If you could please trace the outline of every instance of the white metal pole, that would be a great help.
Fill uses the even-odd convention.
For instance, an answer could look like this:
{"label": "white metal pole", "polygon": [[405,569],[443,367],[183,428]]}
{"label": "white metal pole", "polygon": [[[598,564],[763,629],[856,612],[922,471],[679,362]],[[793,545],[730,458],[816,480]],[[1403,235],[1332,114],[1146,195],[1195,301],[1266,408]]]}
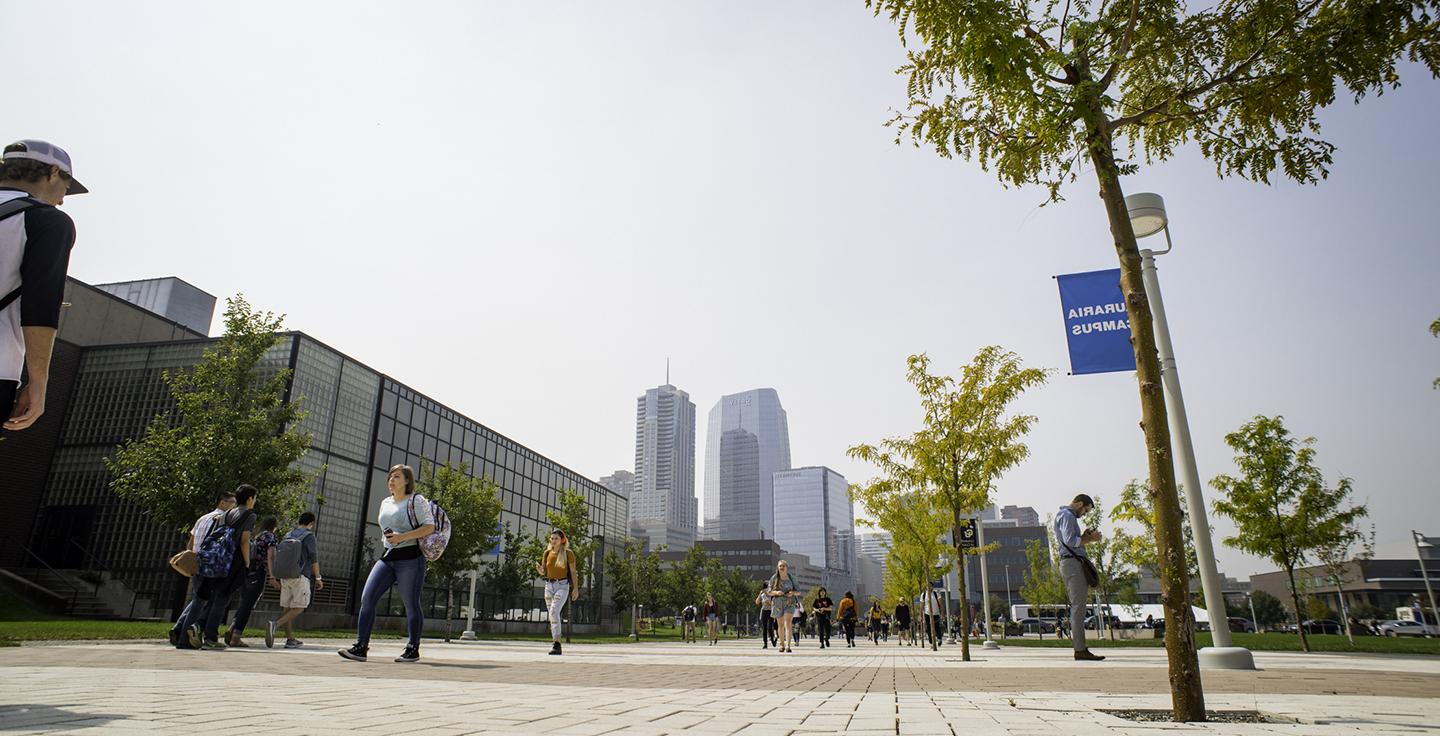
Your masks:
{"label": "white metal pole", "polygon": [[1252,617],[1252,624],[1254,627],[1254,633],[1260,633],[1260,629],[1253,605],[1253,593],[1247,593],[1247,599]]}
{"label": "white metal pole", "polygon": [[[985,635],[981,646],[988,649],[998,649],[998,644],[993,641],[991,634],[991,613],[989,595],[987,559],[988,555],[980,554],[980,572],[982,592],[982,602],[984,618],[983,630]],[[977,540],[979,547],[983,549],[986,543],[982,518],[976,518],[975,523],[977,527]]]}
{"label": "white metal pole", "polygon": [[[1420,569],[1431,607],[1431,615],[1436,621],[1435,626],[1440,627],[1440,609],[1437,609],[1435,595],[1431,585],[1421,548],[1421,540],[1423,536],[1418,531],[1412,530],[1412,540],[1415,545]],[[1424,620],[1422,615],[1422,627],[1430,626]]]}
{"label": "white metal pole", "polygon": [[474,614],[474,607],[476,591],[476,581],[478,573],[478,569],[472,569],[470,572],[470,584],[467,611],[467,622],[465,631],[461,634],[461,639],[471,641],[476,640],[477,636],[473,628]]}
{"label": "white metal pole", "polygon": [[1163,300],[1158,280],[1153,250],[1140,250],[1143,279],[1153,317],[1153,327],[1160,361],[1171,430],[1175,464],[1183,485],[1214,647],[1200,649],[1200,663],[1213,667],[1228,669],[1255,669],[1253,657],[1248,650],[1232,646],[1223,594],[1214,556],[1207,514],[1191,437]]}

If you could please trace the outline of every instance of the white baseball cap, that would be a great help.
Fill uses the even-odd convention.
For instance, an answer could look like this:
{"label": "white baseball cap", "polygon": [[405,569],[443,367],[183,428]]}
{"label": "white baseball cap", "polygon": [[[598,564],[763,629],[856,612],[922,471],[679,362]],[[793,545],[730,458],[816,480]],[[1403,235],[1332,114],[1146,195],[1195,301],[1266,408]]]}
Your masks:
{"label": "white baseball cap", "polygon": [[20,159],[29,159],[56,166],[70,178],[69,185],[66,191],[67,195],[89,193],[88,189],[75,178],[70,156],[64,149],[45,141],[28,139],[18,141],[5,147],[3,160]]}

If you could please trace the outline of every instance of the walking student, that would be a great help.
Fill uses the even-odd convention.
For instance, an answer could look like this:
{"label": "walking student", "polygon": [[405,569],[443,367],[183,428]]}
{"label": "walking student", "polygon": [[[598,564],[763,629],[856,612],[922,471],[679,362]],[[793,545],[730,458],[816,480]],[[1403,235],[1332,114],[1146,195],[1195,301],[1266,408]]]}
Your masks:
{"label": "walking student", "polygon": [[[253,510],[258,498],[258,489],[242,483],[235,491],[235,507],[226,512],[220,521],[212,527],[211,533],[201,547],[226,545],[231,558],[229,566],[218,575],[202,579],[202,597],[205,601],[205,615],[202,623],[190,624],[190,634],[192,646],[197,635],[203,638],[198,648],[210,650],[223,650],[226,646],[219,641],[219,625],[223,621],[230,596],[241,587],[251,563],[252,541],[252,530],[255,524],[256,514]],[[229,542],[223,541],[218,535],[219,531],[229,528]]]}
{"label": "walking student", "polygon": [[58,209],[66,196],[89,192],[76,179],[69,154],[58,146],[39,140],[21,140],[4,147],[0,165],[0,261],[0,416],[3,432],[16,432],[32,426],[44,413],[52,352],[60,317],[70,253],[77,236],[72,218]]}
{"label": "walking student", "polygon": [[798,644],[799,640],[805,636],[805,629],[807,622],[807,611],[802,600],[797,599],[796,604],[796,609],[792,617],[792,644]]}
{"label": "walking student", "polygon": [[274,531],[279,523],[276,517],[270,516],[263,519],[260,524],[261,531],[255,537],[251,547],[250,564],[242,584],[239,603],[230,629],[226,633],[225,642],[228,647],[245,648],[249,647],[241,638],[255,604],[265,588],[267,581],[273,579],[270,574],[274,546],[278,541]]}
{"label": "walking student", "polygon": [[706,598],[702,610],[702,614],[707,626],[707,637],[709,638],[711,647],[718,642],[719,632],[719,612],[718,605],[712,593],[707,593]]}
{"label": "walking student", "polygon": [[541,562],[537,564],[537,572],[545,578],[544,596],[548,613],[553,643],[549,655],[562,655],[561,643],[564,607],[567,601],[574,601],[578,596],[575,555],[568,547],[568,538],[563,531],[556,529],[551,532],[548,545]]}
{"label": "walking student", "polygon": [[933,587],[928,587],[922,594],[922,607],[923,623],[926,629],[922,643],[928,640],[936,646],[942,645],[945,631],[945,623],[942,615],[943,607],[938,594]]}
{"label": "walking student", "polygon": [[857,606],[852,592],[847,591],[840,602],[838,610],[838,615],[848,648],[854,648],[855,623],[857,616]]}
{"label": "walking student", "polygon": [[884,612],[878,599],[871,602],[872,606],[868,614],[868,636],[877,646],[880,642],[881,626]]}
{"label": "walking student", "polygon": [[419,645],[424,623],[421,596],[426,570],[426,561],[418,545],[418,540],[433,533],[435,526],[429,503],[415,491],[414,471],[409,465],[395,465],[389,471],[387,485],[390,495],[382,500],[377,520],[382,532],[383,556],[373,566],[363,588],[357,628],[357,641],[352,647],[338,652],[341,657],[354,661],[367,662],[369,642],[379,601],[394,586],[399,589],[406,611],[407,646],[396,662],[415,662],[419,660]]}
{"label": "walking student", "polygon": [[304,643],[294,636],[294,622],[308,607],[312,599],[312,590],[324,590],[324,584],[318,560],[318,541],[314,533],[317,517],[313,512],[305,511],[299,517],[297,525],[276,548],[274,570],[280,592],[281,617],[267,623],[265,638],[267,648],[273,647],[277,629],[284,630],[286,637],[284,648],[291,649],[300,648]]}
{"label": "walking student", "polygon": [[776,566],[776,571],[768,582],[771,599],[771,614],[778,624],[779,640],[779,651],[787,653],[792,652],[791,645],[793,622],[792,617],[795,612],[798,593],[798,586],[788,570],[788,563],[784,560],[779,560]]}
{"label": "walking student", "polygon": [[821,649],[830,647],[831,625],[831,617],[834,605],[826,590],[823,586],[817,589],[817,595],[812,605],[820,645]]}
{"label": "walking student", "polygon": [[902,598],[896,604],[894,611],[894,624],[897,631],[899,644],[903,645],[909,643],[913,643],[910,630],[911,624],[911,618],[910,609],[908,603]]}
{"label": "walking student", "polygon": [[[205,603],[200,594],[202,578],[197,574],[189,579],[189,601],[182,610],[169,633],[169,640],[171,645],[181,649],[191,649],[199,647],[200,642],[190,643],[188,633],[191,626],[198,621],[203,621],[205,614]],[[233,491],[226,490],[217,495],[216,508],[198,518],[191,527],[190,550],[198,555],[201,545],[213,529],[215,524],[224,517],[225,513],[235,506],[235,496]]]}
{"label": "walking student", "polygon": [[768,585],[762,587],[755,600],[756,605],[760,607],[760,624],[762,643],[762,649],[767,649],[773,644],[778,647],[778,641],[775,634],[775,622],[773,617]]}
{"label": "walking student", "polygon": [[1084,493],[1076,495],[1069,505],[1060,507],[1054,521],[1055,538],[1060,545],[1060,572],[1065,585],[1070,605],[1071,635],[1075,660],[1090,661],[1100,661],[1106,658],[1092,653],[1087,648],[1084,624],[1089,585],[1086,575],[1086,567],[1091,564],[1086,556],[1084,546],[1102,539],[1099,530],[1081,531],[1080,518],[1095,508],[1091,497]]}
{"label": "walking student", "polygon": [[695,642],[696,619],[698,614],[696,607],[692,604],[685,607],[682,611],[682,619],[683,623],[682,634],[682,641],[689,643]]}

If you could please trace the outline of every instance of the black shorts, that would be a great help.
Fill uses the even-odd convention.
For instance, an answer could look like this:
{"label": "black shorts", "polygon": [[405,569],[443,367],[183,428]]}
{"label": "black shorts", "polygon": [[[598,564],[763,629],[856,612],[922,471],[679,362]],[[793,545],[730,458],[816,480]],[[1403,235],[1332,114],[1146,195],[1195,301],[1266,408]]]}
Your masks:
{"label": "black shorts", "polygon": [[19,382],[6,380],[0,381],[0,421],[8,420],[13,410],[16,397],[18,392]]}

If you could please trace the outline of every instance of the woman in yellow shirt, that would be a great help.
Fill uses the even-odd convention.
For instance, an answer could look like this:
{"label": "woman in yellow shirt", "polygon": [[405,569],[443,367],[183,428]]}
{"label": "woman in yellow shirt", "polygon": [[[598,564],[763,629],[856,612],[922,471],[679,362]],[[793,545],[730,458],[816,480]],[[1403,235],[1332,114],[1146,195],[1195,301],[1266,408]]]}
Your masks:
{"label": "woman in yellow shirt", "polygon": [[854,647],[854,635],[857,612],[856,603],[852,592],[847,591],[839,604],[838,616],[847,641],[847,647]]}
{"label": "woman in yellow shirt", "polygon": [[549,543],[540,561],[536,565],[536,572],[545,578],[544,596],[549,617],[553,643],[550,655],[561,655],[562,613],[567,600],[578,600],[578,589],[574,553],[568,549],[568,539],[563,531],[556,529],[549,535]]}

